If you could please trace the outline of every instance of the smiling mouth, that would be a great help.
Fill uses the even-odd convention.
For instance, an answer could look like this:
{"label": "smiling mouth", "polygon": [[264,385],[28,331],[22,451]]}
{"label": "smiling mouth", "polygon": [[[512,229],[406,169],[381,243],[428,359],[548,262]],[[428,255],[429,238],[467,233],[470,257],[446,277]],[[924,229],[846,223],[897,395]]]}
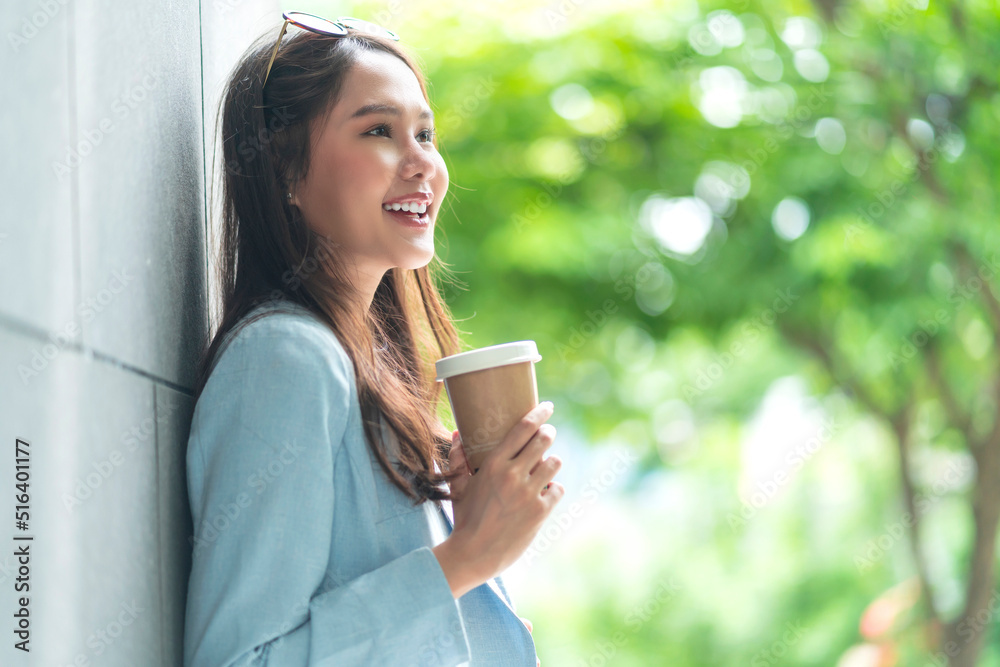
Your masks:
{"label": "smiling mouth", "polygon": [[427,204],[421,204],[413,203],[411,204],[382,204],[382,210],[386,212],[412,222],[426,223],[430,221],[430,217],[427,213]]}
{"label": "smiling mouth", "polygon": [[405,211],[401,210],[397,211],[391,209],[387,209],[383,207],[382,210],[396,218],[401,218],[406,222],[413,224],[418,224],[425,225],[430,223],[430,215],[425,211],[422,213],[415,213],[411,211]]}

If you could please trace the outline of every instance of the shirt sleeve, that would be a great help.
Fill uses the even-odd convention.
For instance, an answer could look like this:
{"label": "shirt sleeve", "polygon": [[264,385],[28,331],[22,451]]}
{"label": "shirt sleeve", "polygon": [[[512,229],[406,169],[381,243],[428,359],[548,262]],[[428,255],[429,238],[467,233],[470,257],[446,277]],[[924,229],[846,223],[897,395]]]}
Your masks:
{"label": "shirt sleeve", "polygon": [[470,649],[457,602],[430,546],[420,547],[359,577],[332,587],[327,580],[335,513],[334,470],[356,394],[351,361],[333,334],[318,322],[268,316],[242,329],[219,359],[196,405],[187,451],[188,483],[194,531],[185,631],[185,667],[299,667],[419,664],[421,652],[433,651],[432,665],[451,666],[470,661]]}

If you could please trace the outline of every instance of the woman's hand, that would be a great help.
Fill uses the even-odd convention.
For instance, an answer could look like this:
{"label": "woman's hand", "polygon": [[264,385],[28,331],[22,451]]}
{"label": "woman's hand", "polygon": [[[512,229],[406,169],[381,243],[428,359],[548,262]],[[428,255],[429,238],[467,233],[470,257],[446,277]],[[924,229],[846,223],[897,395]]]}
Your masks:
{"label": "woman's hand", "polygon": [[[553,405],[547,401],[538,405],[515,425],[496,448],[487,455],[476,475],[461,476],[452,482],[454,526],[449,547],[456,554],[453,558],[473,579],[482,583],[506,569],[523,554],[565,491],[562,485],[552,480],[562,463],[557,456],[542,457],[554,441],[556,430],[552,425],[544,423],[553,413]],[[454,469],[469,469],[458,432],[453,432],[453,442],[448,464]]]}

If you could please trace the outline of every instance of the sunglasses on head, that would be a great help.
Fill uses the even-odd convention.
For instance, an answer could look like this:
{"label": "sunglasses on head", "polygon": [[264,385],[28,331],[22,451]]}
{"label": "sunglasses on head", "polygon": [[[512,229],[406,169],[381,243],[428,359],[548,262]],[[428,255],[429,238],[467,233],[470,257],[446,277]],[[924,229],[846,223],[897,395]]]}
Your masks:
{"label": "sunglasses on head", "polygon": [[302,12],[290,11],[283,12],[284,22],[271,55],[262,87],[266,84],[268,77],[282,39],[289,23],[306,30],[319,34],[337,38],[347,36],[350,30],[383,36],[395,41],[399,40],[399,36],[387,29],[365,20],[348,17],[339,17],[335,22],[318,16]]}

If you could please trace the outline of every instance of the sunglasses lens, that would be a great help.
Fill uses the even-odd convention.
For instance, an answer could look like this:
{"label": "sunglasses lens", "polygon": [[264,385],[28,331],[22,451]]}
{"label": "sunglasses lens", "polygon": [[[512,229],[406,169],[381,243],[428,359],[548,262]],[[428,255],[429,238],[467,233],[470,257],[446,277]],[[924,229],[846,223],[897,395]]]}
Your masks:
{"label": "sunglasses lens", "polygon": [[340,25],[332,21],[314,15],[301,12],[287,12],[282,15],[291,22],[303,28],[317,33],[341,37],[347,35],[347,31]]}
{"label": "sunglasses lens", "polygon": [[368,21],[351,17],[339,17],[338,22],[350,29],[375,34],[380,34],[389,37],[390,39],[398,41],[399,37],[393,32],[383,27]]}

